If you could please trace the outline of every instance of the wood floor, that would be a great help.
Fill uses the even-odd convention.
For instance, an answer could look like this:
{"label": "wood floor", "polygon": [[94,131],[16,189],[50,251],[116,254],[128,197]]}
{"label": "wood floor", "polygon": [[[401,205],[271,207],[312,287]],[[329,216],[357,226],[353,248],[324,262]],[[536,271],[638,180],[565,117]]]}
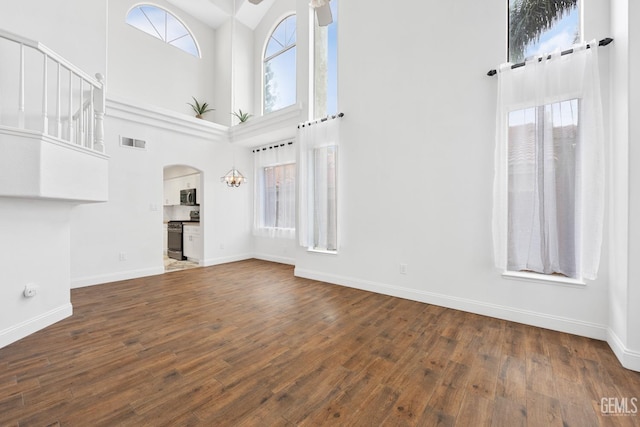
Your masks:
{"label": "wood floor", "polygon": [[601,414],[601,398],[640,398],[640,374],[622,368],[605,342],[536,328],[429,305],[293,277],[292,267],[255,260],[175,272],[163,275],[73,290],[74,316],[0,350],[0,426],[189,426],[295,426],[299,425],[374,426],[639,426],[640,415],[608,416]]}

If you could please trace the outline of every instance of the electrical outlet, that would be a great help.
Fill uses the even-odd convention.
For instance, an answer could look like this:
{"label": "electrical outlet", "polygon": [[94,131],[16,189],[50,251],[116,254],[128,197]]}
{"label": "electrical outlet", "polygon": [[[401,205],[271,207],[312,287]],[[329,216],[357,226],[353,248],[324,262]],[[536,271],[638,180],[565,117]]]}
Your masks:
{"label": "electrical outlet", "polygon": [[400,264],[400,274],[405,274],[406,276],[407,272],[407,266],[408,268],[407,264]]}
{"label": "electrical outlet", "polygon": [[119,255],[119,261],[122,262],[127,260],[127,256],[125,252],[120,252]]}
{"label": "electrical outlet", "polygon": [[23,293],[24,297],[29,298],[36,296],[37,292],[37,288],[36,286],[31,284],[27,284],[24,289]]}

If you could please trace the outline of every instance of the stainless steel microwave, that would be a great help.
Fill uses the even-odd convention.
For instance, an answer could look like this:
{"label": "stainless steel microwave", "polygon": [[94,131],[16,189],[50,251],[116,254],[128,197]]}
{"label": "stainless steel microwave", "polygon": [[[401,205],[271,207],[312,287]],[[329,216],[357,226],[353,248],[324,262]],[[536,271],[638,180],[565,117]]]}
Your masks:
{"label": "stainless steel microwave", "polygon": [[197,205],[196,198],[196,190],[197,189],[194,188],[190,189],[185,189],[180,191],[180,205],[192,206],[196,206]]}

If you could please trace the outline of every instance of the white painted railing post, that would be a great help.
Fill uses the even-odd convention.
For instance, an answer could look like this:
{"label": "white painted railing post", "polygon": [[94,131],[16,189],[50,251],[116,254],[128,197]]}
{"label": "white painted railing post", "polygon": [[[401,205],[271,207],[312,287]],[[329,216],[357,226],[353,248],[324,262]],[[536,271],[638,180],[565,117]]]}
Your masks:
{"label": "white painted railing post", "polygon": [[43,132],[45,135],[49,135],[48,114],[48,57],[45,53],[44,57],[43,72],[43,95],[42,100],[43,128]]}
{"label": "white painted railing post", "polygon": [[23,129],[25,128],[25,47],[23,43],[20,43],[20,61],[19,80],[18,121],[18,128]]}
{"label": "white painted railing post", "polygon": [[62,115],[61,106],[61,65],[58,61],[57,66],[57,78],[56,101],[56,137],[61,139],[62,135],[62,128],[61,113]]}
{"label": "white painted railing post", "polygon": [[68,105],[68,135],[70,143],[75,143],[74,139],[73,116],[73,73],[70,69],[69,76],[69,82]]}
{"label": "white painted railing post", "polygon": [[104,118],[106,102],[104,76],[97,72],[96,78],[100,85],[95,92],[95,99],[94,103],[95,113],[95,138],[93,142],[93,149],[100,152],[104,152],[105,149],[104,144]]}
{"label": "white painted railing post", "polygon": [[90,85],[89,103],[87,115],[88,134],[87,139],[87,146],[92,149],[94,149],[95,143],[95,131],[94,133],[95,125],[95,116],[94,103],[95,89],[93,85]]}
{"label": "white painted railing post", "polygon": [[78,139],[77,143],[82,146],[86,146],[85,135],[84,116],[85,118],[84,111],[84,81],[81,76],[79,84],[80,85],[79,92],[79,107],[77,119]]}

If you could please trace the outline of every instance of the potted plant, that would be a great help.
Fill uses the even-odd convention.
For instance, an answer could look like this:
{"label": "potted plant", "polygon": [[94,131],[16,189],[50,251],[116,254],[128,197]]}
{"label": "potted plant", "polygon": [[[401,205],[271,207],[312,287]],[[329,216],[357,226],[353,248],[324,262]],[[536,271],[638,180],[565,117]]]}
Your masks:
{"label": "potted plant", "polygon": [[195,97],[192,97],[194,101],[194,103],[186,103],[191,106],[193,110],[196,114],[196,118],[202,119],[202,116],[207,112],[215,110],[212,108],[208,108],[209,106],[207,102],[203,102],[201,105]]}
{"label": "potted plant", "polygon": [[241,109],[239,109],[238,112],[236,112],[230,113],[234,116],[242,123],[246,122],[252,115],[246,112],[243,113]]}

